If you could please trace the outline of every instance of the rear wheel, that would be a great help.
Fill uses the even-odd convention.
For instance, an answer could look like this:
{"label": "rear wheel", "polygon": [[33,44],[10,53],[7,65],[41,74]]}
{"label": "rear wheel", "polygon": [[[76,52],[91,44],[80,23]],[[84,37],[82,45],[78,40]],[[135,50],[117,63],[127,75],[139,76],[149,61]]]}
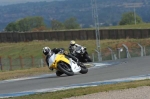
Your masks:
{"label": "rear wheel", "polygon": [[86,74],[88,71],[87,67],[82,63],[80,61],[79,66],[80,64],[81,69],[80,73],[82,74]]}
{"label": "rear wheel", "polygon": [[74,74],[74,73],[69,65],[65,63],[59,63],[57,67],[59,70],[69,76],[73,76]]}

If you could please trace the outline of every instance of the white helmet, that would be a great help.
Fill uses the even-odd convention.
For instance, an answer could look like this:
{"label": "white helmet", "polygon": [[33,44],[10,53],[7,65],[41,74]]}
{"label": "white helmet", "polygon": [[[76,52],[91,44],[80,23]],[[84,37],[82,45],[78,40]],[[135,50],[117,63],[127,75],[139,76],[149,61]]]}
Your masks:
{"label": "white helmet", "polygon": [[43,50],[43,54],[47,55],[50,54],[51,54],[51,49],[48,47],[44,47]]}
{"label": "white helmet", "polygon": [[70,43],[70,45],[75,45],[75,41],[73,40],[71,40]]}

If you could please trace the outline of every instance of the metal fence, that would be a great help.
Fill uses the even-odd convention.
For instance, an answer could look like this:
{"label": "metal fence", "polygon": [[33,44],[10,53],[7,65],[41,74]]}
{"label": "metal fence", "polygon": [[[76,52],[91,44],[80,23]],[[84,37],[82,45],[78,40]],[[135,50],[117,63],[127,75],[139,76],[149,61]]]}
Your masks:
{"label": "metal fence", "polygon": [[[131,48],[129,49],[126,45],[122,44],[124,45],[120,48],[113,50],[115,49],[108,48],[107,50],[103,51],[102,50],[101,58],[102,56],[102,61],[109,60],[114,60],[126,58],[141,57],[150,55],[150,46],[144,47],[140,45],[138,46],[140,47],[135,48]],[[93,52],[91,56],[91,58],[92,58],[94,62],[98,61],[98,56],[97,52]]]}
{"label": "metal fence", "polygon": [[[110,60],[114,60],[126,58],[139,57],[147,56],[150,55],[150,46],[144,47],[140,45],[138,46],[140,47],[134,48],[130,48],[130,49],[125,45],[123,43],[122,47],[118,48],[114,50],[115,49],[107,48],[106,50],[102,51],[102,56],[101,54],[102,60],[103,61]],[[22,69],[33,68],[38,67],[42,67],[46,66],[45,57],[39,58],[29,57],[31,58],[24,58],[20,56],[19,58],[14,59],[10,57],[6,58],[4,58],[0,57],[0,70],[3,71],[15,70]],[[93,61],[93,62],[97,62],[98,60],[98,55],[96,51],[94,52],[90,55]]]}
{"label": "metal fence", "polygon": [[42,58],[33,58],[35,57],[28,58],[24,58],[20,57],[15,59],[11,58],[12,57],[4,58],[0,57],[0,70],[3,71],[16,70],[20,69],[24,69],[38,67],[42,67],[46,66],[46,62],[44,60],[46,59]]}

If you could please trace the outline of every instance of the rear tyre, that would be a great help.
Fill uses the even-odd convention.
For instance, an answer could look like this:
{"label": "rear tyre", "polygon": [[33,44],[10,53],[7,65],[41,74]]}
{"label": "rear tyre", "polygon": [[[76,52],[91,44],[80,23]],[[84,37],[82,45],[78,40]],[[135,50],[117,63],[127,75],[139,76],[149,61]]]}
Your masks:
{"label": "rear tyre", "polygon": [[58,64],[57,68],[62,72],[69,76],[73,76],[74,74],[74,73],[71,69],[71,68],[68,64],[64,63],[59,63],[61,64]]}
{"label": "rear tyre", "polygon": [[82,74],[86,74],[88,71],[87,67],[82,63],[80,61],[79,65],[81,68],[80,74],[81,73]]}

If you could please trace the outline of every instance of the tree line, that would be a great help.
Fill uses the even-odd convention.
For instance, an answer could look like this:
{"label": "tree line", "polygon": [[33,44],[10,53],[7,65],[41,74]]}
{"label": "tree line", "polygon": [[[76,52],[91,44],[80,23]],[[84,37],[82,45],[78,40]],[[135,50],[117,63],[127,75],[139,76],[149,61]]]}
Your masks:
{"label": "tree line", "polygon": [[44,22],[44,21],[43,17],[37,16],[33,16],[35,17],[28,17],[21,19],[18,20],[14,22],[9,23],[5,28],[5,31],[17,31],[21,32],[30,31],[41,31],[49,29],[52,30],[57,30],[72,29],[77,29],[81,28],[79,23],[78,23],[76,18],[72,17],[68,19],[63,22],[57,21],[59,20],[52,19],[51,22],[51,26],[50,28],[48,27],[47,26]]}
{"label": "tree line", "polygon": [[[51,30],[59,30],[74,29],[80,29],[81,27],[79,23],[78,23],[76,18],[74,17],[72,17],[67,19],[63,22],[57,21],[59,20],[52,19],[50,23],[51,23],[51,27],[49,28],[44,22],[44,21],[43,17],[37,16],[33,16],[35,17],[28,17],[21,19],[18,20],[14,22],[9,23],[5,28],[5,31],[17,31],[21,32],[30,31],[36,31]],[[133,12],[128,12],[123,14],[121,19],[118,25],[126,25],[135,24],[136,21],[136,25],[137,24],[143,23],[143,21],[141,17],[135,13]]]}
{"label": "tree line", "polygon": [[[91,0],[68,0],[58,1],[54,0],[54,2],[43,2],[45,1],[39,2],[31,2],[20,4],[11,5],[5,6],[0,6],[0,31],[4,31],[4,29],[9,23],[19,19],[20,18],[24,18],[28,16],[42,16],[46,25],[50,27],[50,22],[49,22],[51,18],[58,20],[62,22],[68,18],[73,17],[77,18],[78,22],[81,24],[83,28],[87,28],[95,26],[94,25],[92,15],[92,13]],[[141,4],[137,7],[135,7],[135,11],[140,15],[145,22],[150,22],[150,18],[149,17],[150,13],[149,8],[150,10],[150,1],[148,0],[112,0],[106,0],[97,0],[98,15],[99,17],[100,26],[104,26],[117,25],[120,20],[121,16],[124,12],[134,11],[134,8],[130,6],[130,2],[133,6],[137,4],[138,6],[139,2]],[[126,5],[128,5],[129,3],[129,6]]]}

